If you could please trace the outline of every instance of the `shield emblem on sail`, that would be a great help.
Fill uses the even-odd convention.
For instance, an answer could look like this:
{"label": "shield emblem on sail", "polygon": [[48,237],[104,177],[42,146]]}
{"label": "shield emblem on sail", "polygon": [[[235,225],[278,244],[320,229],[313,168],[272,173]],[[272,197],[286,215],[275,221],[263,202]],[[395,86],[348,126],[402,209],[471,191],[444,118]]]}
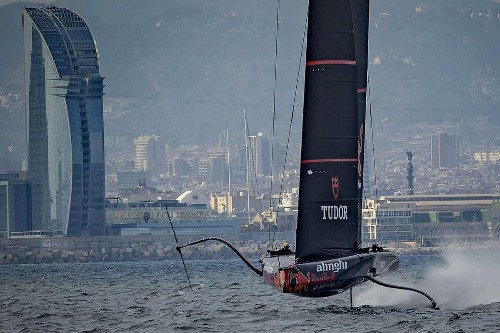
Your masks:
{"label": "shield emblem on sail", "polygon": [[332,177],[332,190],[334,198],[337,199],[339,194],[339,181],[338,177]]}

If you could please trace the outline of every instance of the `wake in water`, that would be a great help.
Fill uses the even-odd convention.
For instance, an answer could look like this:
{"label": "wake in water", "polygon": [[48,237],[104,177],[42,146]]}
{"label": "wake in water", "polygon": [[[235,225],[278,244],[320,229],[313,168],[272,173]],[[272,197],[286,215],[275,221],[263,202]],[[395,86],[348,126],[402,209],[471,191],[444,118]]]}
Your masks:
{"label": "wake in water", "polygon": [[[442,265],[432,268],[425,272],[423,279],[418,280],[416,276],[403,280],[391,280],[390,283],[411,287],[425,291],[436,300],[440,308],[458,310],[480,304],[487,304],[500,301],[500,287],[497,282],[500,275],[500,259],[496,251],[482,252],[445,251],[442,257],[446,260]],[[410,307],[429,307],[429,302],[422,296],[411,292],[389,289],[367,283],[363,287],[355,289],[354,298],[354,305],[358,306],[365,304],[379,306],[385,306],[392,305]],[[381,279],[385,281],[389,279]]]}

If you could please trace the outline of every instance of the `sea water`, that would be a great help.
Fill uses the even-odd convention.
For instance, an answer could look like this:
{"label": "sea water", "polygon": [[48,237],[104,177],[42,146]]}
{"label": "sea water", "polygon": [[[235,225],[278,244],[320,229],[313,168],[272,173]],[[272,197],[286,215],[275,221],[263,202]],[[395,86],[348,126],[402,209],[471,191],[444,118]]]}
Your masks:
{"label": "sea water", "polygon": [[238,260],[212,261],[187,261],[186,265],[194,292],[189,286],[181,261],[114,263],[11,265],[0,266],[0,332],[174,332],[178,331],[201,332],[500,332],[500,285],[498,280],[500,269],[498,254],[484,251],[419,255],[400,255],[400,270],[380,279],[385,282],[419,288],[434,297],[441,309],[432,309],[428,300],[419,294],[380,287],[369,282],[353,290],[354,308],[350,307],[350,292],[326,298],[307,298],[278,293]]}

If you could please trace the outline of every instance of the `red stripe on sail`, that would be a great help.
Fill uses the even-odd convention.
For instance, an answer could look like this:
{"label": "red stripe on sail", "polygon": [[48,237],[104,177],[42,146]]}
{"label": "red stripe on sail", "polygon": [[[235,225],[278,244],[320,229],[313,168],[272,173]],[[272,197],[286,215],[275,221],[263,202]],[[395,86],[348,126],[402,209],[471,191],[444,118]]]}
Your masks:
{"label": "red stripe on sail", "polygon": [[304,160],[303,159],[302,164],[314,163],[318,163],[335,162],[358,162],[358,159],[354,159],[356,158],[352,159],[318,159]]}
{"label": "red stripe on sail", "polygon": [[357,92],[360,93],[366,93],[367,91],[367,89],[365,88],[364,88],[357,89]]}
{"label": "red stripe on sail", "polygon": [[356,61],[352,60],[320,60],[316,61],[309,61],[305,64],[308,66],[323,65],[356,65]]}

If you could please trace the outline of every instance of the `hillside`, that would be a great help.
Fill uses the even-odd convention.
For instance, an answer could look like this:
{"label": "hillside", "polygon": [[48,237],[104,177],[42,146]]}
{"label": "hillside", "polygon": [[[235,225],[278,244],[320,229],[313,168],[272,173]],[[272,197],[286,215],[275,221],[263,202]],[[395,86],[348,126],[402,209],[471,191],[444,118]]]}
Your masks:
{"label": "hillside", "polygon": [[[56,1],[55,5],[67,7],[80,13],[89,23],[99,48],[102,75],[106,76],[106,135],[133,137],[142,133],[156,133],[172,144],[214,142],[218,135],[228,124],[234,132],[241,130],[243,108],[247,109],[251,131],[270,131],[272,114],[276,3],[267,0],[249,1],[220,0],[207,2],[201,0],[149,1],[145,3],[137,0],[79,1]],[[395,121],[460,119],[483,115],[499,119],[500,89],[500,65],[497,60],[500,48],[500,3],[488,0],[451,0],[438,2],[429,0],[379,0],[371,2],[370,57],[380,61],[370,67],[370,85],[373,110],[378,119],[388,117]],[[279,136],[286,131],[292,102],[306,12],[306,0],[281,2],[279,33],[278,72],[277,84]],[[15,3],[0,7],[0,77],[3,91],[18,90],[21,85],[11,83],[22,81],[23,61],[23,47],[20,11],[24,4]],[[23,117],[15,114],[10,128],[18,137],[24,130]],[[23,112],[24,105],[19,102],[13,112]],[[8,146],[5,135],[0,143]]]}

